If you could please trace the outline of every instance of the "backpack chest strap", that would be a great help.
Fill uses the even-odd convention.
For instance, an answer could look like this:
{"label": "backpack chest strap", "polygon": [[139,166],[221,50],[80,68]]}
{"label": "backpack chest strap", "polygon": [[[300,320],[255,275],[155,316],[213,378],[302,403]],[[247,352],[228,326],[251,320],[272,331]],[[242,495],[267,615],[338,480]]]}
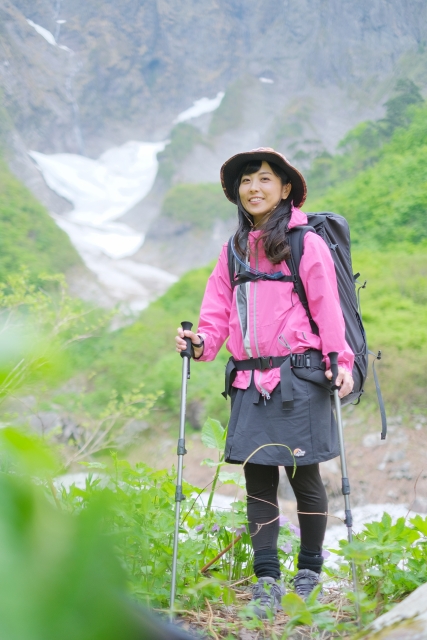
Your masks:
{"label": "backpack chest strap", "polygon": [[277,272],[272,274],[263,273],[255,274],[249,272],[245,272],[238,275],[231,280],[231,284],[233,288],[236,286],[250,282],[254,282],[258,280],[281,282],[286,282],[295,283],[295,277],[291,275],[285,275],[281,272]]}

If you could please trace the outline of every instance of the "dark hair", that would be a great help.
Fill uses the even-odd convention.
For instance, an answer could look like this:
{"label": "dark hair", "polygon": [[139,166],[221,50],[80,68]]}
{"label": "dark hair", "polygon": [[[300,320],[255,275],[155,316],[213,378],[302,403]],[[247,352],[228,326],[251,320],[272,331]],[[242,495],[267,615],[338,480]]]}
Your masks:
{"label": "dark hair", "polygon": [[[262,228],[262,232],[257,241],[262,240],[266,256],[271,263],[277,264],[287,259],[290,255],[290,247],[287,241],[286,234],[291,214],[292,193],[286,199],[281,201],[265,223]],[[238,227],[234,239],[235,248],[240,257],[244,258],[244,253],[241,246],[246,244],[248,233],[251,229],[253,224],[253,217],[244,208],[241,202],[239,194],[239,188],[242,176],[252,174],[258,171],[262,164],[262,160],[257,160],[248,163],[242,167],[236,180],[234,187],[238,210]],[[275,175],[281,179],[282,185],[288,184],[291,180],[283,169],[274,163],[268,163]]]}

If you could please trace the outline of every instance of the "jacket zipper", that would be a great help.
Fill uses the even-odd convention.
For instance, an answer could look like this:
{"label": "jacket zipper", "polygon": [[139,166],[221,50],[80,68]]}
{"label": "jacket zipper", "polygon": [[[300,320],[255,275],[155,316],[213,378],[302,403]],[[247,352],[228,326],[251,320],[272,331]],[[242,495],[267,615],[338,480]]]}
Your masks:
{"label": "jacket zipper", "polygon": [[289,350],[290,354],[292,354],[292,349],[290,345],[283,334],[284,333],[281,333],[278,338],[278,340],[282,345],[283,346]]}
{"label": "jacket zipper", "polygon": [[[253,329],[254,341],[257,354],[258,357],[261,357],[257,338],[256,315],[256,311],[257,289],[258,283],[256,280],[253,284],[254,288],[253,313]],[[268,391],[261,385],[263,373],[264,372],[260,371],[259,376],[258,383],[265,404],[266,406],[266,400],[270,400],[270,395]],[[258,247],[256,244],[255,255],[255,267],[258,271]]]}

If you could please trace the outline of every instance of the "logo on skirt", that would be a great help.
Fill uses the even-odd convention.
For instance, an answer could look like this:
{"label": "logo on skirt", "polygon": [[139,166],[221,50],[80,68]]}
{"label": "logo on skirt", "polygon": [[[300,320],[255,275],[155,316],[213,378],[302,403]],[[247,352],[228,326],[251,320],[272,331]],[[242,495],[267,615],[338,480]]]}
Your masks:
{"label": "logo on skirt", "polygon": [[301,457],[305,456],[306,451],[299,449],[301,448],[296,448],[293,453],[295,457]]}

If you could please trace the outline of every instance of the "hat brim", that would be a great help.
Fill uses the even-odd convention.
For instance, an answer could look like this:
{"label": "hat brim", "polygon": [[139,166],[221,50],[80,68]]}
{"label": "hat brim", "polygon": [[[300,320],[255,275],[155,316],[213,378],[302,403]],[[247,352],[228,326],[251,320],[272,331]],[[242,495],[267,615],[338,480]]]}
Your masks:
{"label": "hat brim", "polygon": [[235,183],[241,169],[245,165],[252,161],[263,160],[274,163],[282,168],[288,175],[292,185],[291,195],[294,206],[298,207],[302,206],[305,201],[307,193],[307,188],[305,180],[301,173],[287,161],[285,157],[281,154],[272,149],[262,148],[247,152],[243,152],[235,155],[230,158],[222,165],[220,175],[222,187],[226,196],[232,203],[237,204],[237,200],[235,190]]}

